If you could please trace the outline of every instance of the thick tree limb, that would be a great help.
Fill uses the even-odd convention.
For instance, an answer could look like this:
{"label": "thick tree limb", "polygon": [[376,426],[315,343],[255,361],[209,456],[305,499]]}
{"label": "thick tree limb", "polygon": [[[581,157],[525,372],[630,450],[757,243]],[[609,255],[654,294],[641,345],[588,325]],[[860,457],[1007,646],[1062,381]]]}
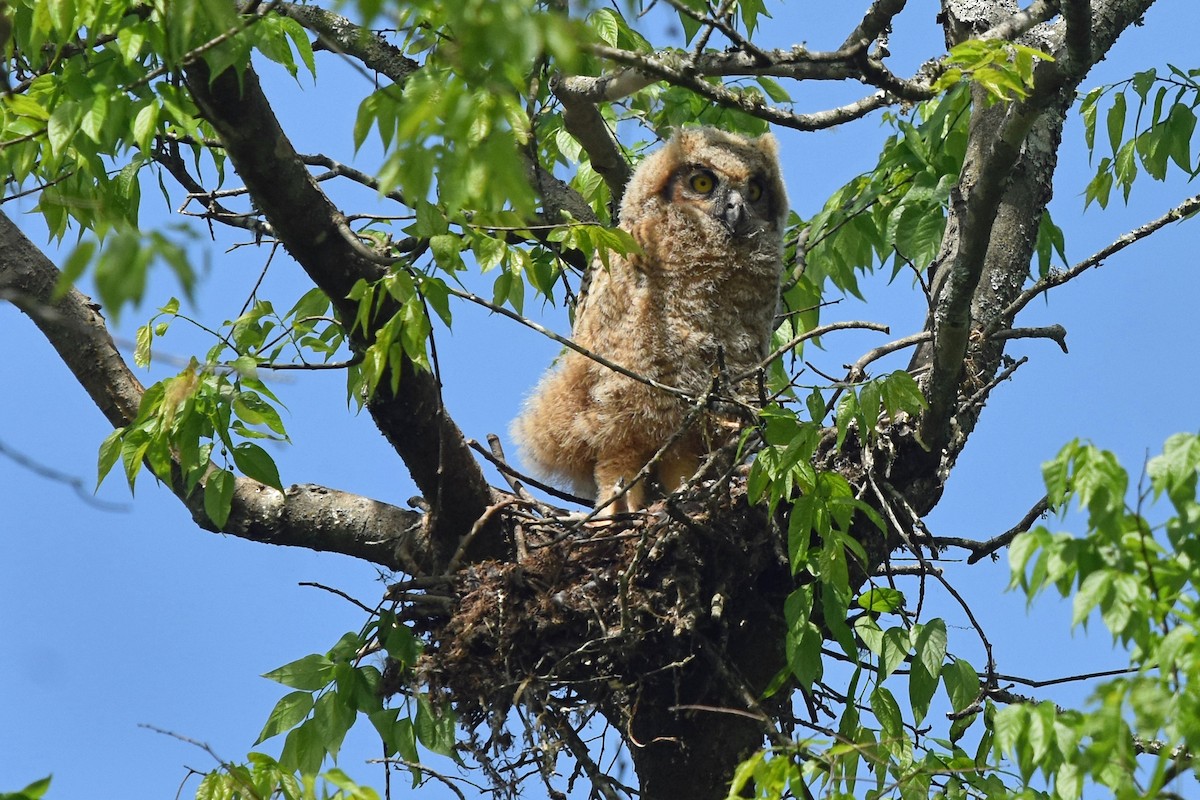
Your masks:
{"label": "thick tree limb", "polygon": [[1060,4],[1065,26],[1066,71],[1071,72],[1081,69],[1088,69],[1092,64],[1091,31],[1091,7],[1090,0],[1061,0]]}
{"label": "thick tree limb", "polygon": [[[315,283],[329,296],[342,320],[354,320],[358,304],[346,299],[357,280],[376,280],[384,270],[361,253],[343,215],[320,190],[278,123],[251,67],[239,75],[232,69],[214,77],[203,62],[192,63],[185,69],[188,85],[201,112],[217,132],[228,156],[284,246]],[[380,430],[398,452],[430,506],[430,537],[442,565],[491,503],[491,492],[459,429],[444,410],[436,377],[413,366],[406,358],[396,394],[390,393],[388,376],[366,405]],[[504,548],[498,537],[489,534],[477,537],[467,560],[499,554]],[[352,348],[360,351],[370,344],[367,334],[353,333]],[[387,319],[396,309],[384,308],[379,318]]]}
{"label": "thick tree limb", "polygon": [[612,75],[599,78],[559,77],[552,80],[551,89],[563,105],[563,122],[566,129],[579,143],[587,153],[592,167],[604,180],[612,195],[614,208],[618,208],[623,192],[632,172],[616,138],[595,103],[608,100],[609,92],[625,96],[654,82],[633,70],[624,70]]}
{"label": "thick tree limb", "polygon": [[394,82],[401,83],[412,73],[421,67],[418,63],[406,57],[401,49],[387,42],[374,33],[359,26],[344,17],[314,5],[285,2],[274,6],[275,10],[293,19],[317,35],[319,48],[342,53],[357,59],[370,69],[385,75]]}
{"label": "thick tree limb", "polygon": [[[1002,344],[995,340],[971,346],[970,332],[981,328],[992,333],[1012,321],[1003,312],[1021,293],[1040,217],[1050,194],[1049,176],[1053,174],[1063,117],[1074,99],[1074,89],[1096,60],[1104,56],[1127,27],[1137,21],[1154,0],[1103,0],[1093,5],[1087,61],[1064,68],[1060,62],[1039,65],[1032,95],[1024,102],[985,107],[981,97],[976,96],[967,155],[959,184],[953,192],[950,219],[931,283],[934,306],[930,325],[935,333],[932,347],[920,349],[913,365],[931,367],[925,393],[930,407],[921,419],[920,438],[935,452],[943,452],[944,467],[952,463],[973,427],[975,410],[962,419],[955,419],[969,347],[972,361],[971,381],[989,381],[999,367]],[[1048,30],[1049,48],[1059,54],[1066,48],[1067,26],[1061,22]],[[996,18],[1000,3],[971,3],[970,8],[977,15],[969,23]],[[1033,4],[1026,16],[1042,16],[1050,12]],[[993,31],[1006,23],[993,23]]]}
{"label": "thick tree limb", "polygon": [[934,277],[933,343],[930,375],[925,388],[929,407],[922,416],[919,431],[920,440],[933,452],[940,452],[948,442],[972,326],[972,304],[979,285],[999,208],[1007,188],[1006,180],[1021,152],[1021,145],[1033,121],[1031,111],[1013,106],[996,105],[986,109],[982,90],[975,89],[975,105],[967,153],[959,184],[952,189],[950,217]]}
{"label": "thick tree limb", "polygon": [[[236,483],[232,512],[225,525],[219,528],[205,515],[201,491],[188,495],[178,483],[171,487],[202,528],[269,544],[297,546],[359,557],[386,567],[411,572],[428,559],[423,539],[424,515],[348,493],[313,485],[292,486],[283,493],[249,478],[239,476]],[[6,216],[0,213],[0,298],[9,300],[32,319],[112,426],[122,427],[135,420],[144,390],[118,351],[95,304],[77,290],[68,289],[58,301],[53,297],[61,273]]]}
{"label": "thick tree limb", "polygon": [[890,28],[893,18],[903,10],[907,0],[875,0],[869,8],[861,22],[847,38],[839,49],[839,52],[864,52],[876,40]]}
{"label": "thick tree limb", "polygon": [[1058,13],[1059,0],[1035,0],[1030,6],[1017,12],[1006,20],[983,33],[978,38],[982,40],[1014,40],[1037,25],[1050,19]]}
{"label": "thick tree limb", "polygon": [[[810,114],[797,114],[765,103],[756,96],[738,94],[721,85],[714,85],[702,79],[701,75],[775,75],[787,71],[789,77],[817,77],[813,75],[798,75],[806,70],[751,66],[738,63],[739,55],[735,53],[722,58],[722,65],[702,66],[678,59],[670,54],[661,57],[594,44],[590,49],[598,56],[634,68],[642,73],[688,89],[716,103],[741,110],[759,118],[782,126],[804,131],[822,130],[864,116],[874,110],[897,102],[898,95],[882,90],[847,105]],[[915,99],[926,99],[932,93],[915,88],[904,93]],[[848,70],[844,78],[859,79],[863,77],[861,70]],[[823,70],[822,76],[832,76],[831,70]]]}

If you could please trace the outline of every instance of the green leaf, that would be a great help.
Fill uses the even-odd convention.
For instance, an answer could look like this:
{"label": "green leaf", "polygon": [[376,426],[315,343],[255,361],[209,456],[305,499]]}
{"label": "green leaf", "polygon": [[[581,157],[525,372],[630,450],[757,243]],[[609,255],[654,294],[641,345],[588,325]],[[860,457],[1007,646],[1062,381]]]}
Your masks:
{"label": "green leaf", "polygon": [[948,638],[945,623],[942,619],[933,619],[923,625],[913,626],[914,664],[919,663],[931,675],[936,677],[940,674],[947,651]]}
{"label": "green leaf", "polygon": [[1085,127],[1085,142],[1090,156],[1094,148],[1094,144],[1096,124],[1096,116],[1098,108],[1098,102],[1103,92],[1103,88],[1097,87],[1086,94],[1081,103],[1080,111]]}
{"label": "green leaf", "polygon": [[[460,254],[464,243],[459,236],[451,234],[441,234],[430,237],[429,242],[431,251],[438,266],[444,270],[452,272],[465,269],[465,265]],[[493,243],[499,241],[492,239]]]}
{"label": "green leaf", "polygon": [[426,694],[418,696],[418,708],[414,724],[417,739],[428,749],[436,754],[448,756],[453,755],[455,742],[454,716],[448,707],[439,711],[435,710]]}
{"label": "green leaf", "polygon": [[138,111],[134,117],[132,128],[134,139],[141,151],[149,154],[152,150],[154,136],[157,130],[158,121],[160,110],[157,102],[150,102]]}
{"label": "green leaf", "polygon": [[898,590],[887,587],[873,587],[858,597],[857,604],[862,608],[869,611],[879,613],[893,613],[904,607],[905,601],[903,593]]}
{"label": "green leaf", "polygon": [[1107,115],[1106,122],[1109,141],[1114,158],[1121,146],[1126,117],[1127,106],[1125,97],[1123,93],[1117,93],[1114,98],[1114,102]]}
{"label": "green leaf", "polygon": [[931,699],[936,690],[946,653],[947,639],[945,624],[941,619],[934,619],[923,625],[915,626],[913,630],[914,651],[909,678],[909,695],[915,723],[921,723],[928,712]]}
{"label": "green leaf", "polygon": [[1176,103],[1170,110],[1166,123],[1166,144],[1169,155],[1179,168],[1190,175],[1195,174],[1195,169],[1192,163],[1191,150],[1191,142],[1197,121],[1195,113],[1192,109],[1180,103]]}
{"label": "green leaf", "polygon": [[600,40],[609,46],[617,47],[620,25],[616,12],[612,9],[602,8],[593,13],[587,20]]}
{"label": "green leaf", "polygon": [[251,425],[265,425],[271,430],[280,435],[286,435],[280,416],[276,410],[255,392],[249,391],[238,392],[232,403],[232,409],[238,418]]}
{"label": "green leaf", "polygon": [[870,700],[871,709],[880,723],[882,737],[887,739],[898,740],[903,737],[903,720],[900,708],[894,697],[889,690],[881,685],[877,685],[872,692]]}
{"label": "green leaf", "polygon": [[755,80],[762,88],[768,97],[775,102],[782,103],[787,103],[791,102],[791,98],[787,91],[775,80],[767,76],[759,76]]}
{"label": "green leaf", "polygon": [[307,776],[317,775],[327,752],[320,738],[320,734],[313,719],[309,719],[288,733],[279,760],[280,765],[285,769]]}
{"label": "green leaf", "polygon": [[322,694],[315,703],[311,721],[315,728],[317,740],[326,753],[335,759],[347,733],[353,725],[357,715],[355,708],[338,691]]}
{"label": "green leaf", "polygon": [[955,658],[943,666],[941,673],[942,679],[946,694],[954,711],[959,711],[965,708],[977,698],[979,693],[980,679],[973,667],[964,659]]}
{"label": "green leaf", "polygon": [[898,252],[907,259],[919,270],[925,270],[933,261],[940,249],[946,223],[944,212],[940,205],[922,203],[911,205],[906,205],[899,218],[896,231],[896,247]]}
{"label": "green leaf", "polygon": [[143,325],[138,327],[135,337],[134,365],[144,368],[149,366],[151,359],[151,346],[153,335],[153,331],[149,325]]}
{"label": "green leaf", "polygon": [[333,662],[322,654],[311,654],[264,674],[263,676],[291,688],[309,691],[317,691],[327,686],[333,679]]}
{"label": "green leaf", "polygon": [[99,93],[94,96],[90,105],[84,113],[81,122],[81,131],[96,143],[102,143],[104,128],[107,118],[109,106],[109,98],[107,94]]}
{"label": "green leaf", "polygon": [[294,691],[286,695],[279,700],[272,711],[262,731],[254,743],[256,745],[294,727],[306,718],[314,706],[312,693],[307,691]]}
{"label": "green leaf", "polygon": [[23,789],[15,793],[0,793],[0,800],[40,800],[48,790],[50,785],[52,776],[47,776],[28,785]]}
{"label": "green leaf", "polygon": [[398,709],[391,709],[382,709],[369,715],[370,720],[378,732],[385,747],[385,757],[396,755],[411,763],[419,763],[414,726],[409,718],[397,719]]}
{"label": "green leaf", "polygon": [[98,477],[96,486],[97,490],[122,453],[124,428],[118,428],[106,436],[99,449],[97,471]]}
{"label": "green leaf", "polygon": [[204,485],[204,502],[205,512],[217,528],[223,529],[231,512],[232,500],[236,483],[236,477],[228,470],[220,469],[209,474]]}
{"label": "green leaf", "polygon": [[242,442],[231,448],[230,452],[237,467],[247,476],[283,492],[283,489],[278,470],[271,456],[260,446],[251,442]]}
{"label": "green leaf", "polygon": [[884,631],[878,669],[880,682],[884,680],[894,672],[907,658],[909,650],[909,639],[907,631],[900,627],[894,627]]}
{"label": "green leaf", "polygon": [[383,642],[384,648],[388,655],[405,667],[410,667],[414,665],[424,646],[408,626],[400,624],[396,624],[388,630]]}

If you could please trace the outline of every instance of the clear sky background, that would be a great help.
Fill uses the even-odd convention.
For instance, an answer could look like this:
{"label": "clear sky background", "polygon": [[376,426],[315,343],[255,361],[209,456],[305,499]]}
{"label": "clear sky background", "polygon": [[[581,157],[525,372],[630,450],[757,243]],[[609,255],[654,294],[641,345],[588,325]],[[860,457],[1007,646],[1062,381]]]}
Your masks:
{"label": "clear sky background", "polygon": [[[343,557],[251,543],[199,530],[174,496],[144,475],[133,498],[116,472],[97,494],[105,509],[92,500],[97,446],[108,432],[105,421],[27,317],[0,304],[0,332],[6,345],[0,371],[0,445],[83,482],[82,495],[0,456],[0,793],[53,773],[52,798],[173,798],[189,767],[205,772],[215,765],[202,750],[142,726],[153,726],[207,743],[226,760],[242,760],[284,688],[258,676],[299,656],[324,650],[364,622],[362,612],[334,594],[298,585],[306,580],[334,586],[373,605],[382,588],[375,566]],[[929,524],[934,534],[986,538],[1011,527],[1043,493],[1039,465],[1075,436],[1114,450],[1131,472],[1172,433],[1197,429],[1197,252],[1200,230],[1193,221],[1171,226],[1027,308],[1020,325],[1064,324],[1071,354],[1045,341],[1014,341],[1008,352],[1031,357],[1011,381],[997,389]],[[273,449],[285,483],[318,483],[402,505],[416,492],[402,465],[366,415],[348,413],[340,374],[281,377],[277,384],[295,446]],[[437,331],[449,410],[470,438],[505,432],[523,397],[557,352],[559,345],[475,307],[461,307],[452,333]],[[1009,573],[1005,564],[947,568],[983,620],[1005,673],[1043,679],[1122,664],[1102,627],[1070,633],[1068,606],[1047,600],[1027,614],[1022,596],[1003,592]],[[299,86],[273,65],[260,66],[266,88],[297,147],[371,169],[370,152],[353,157],[350,133],[358,99],[370,90],[368,79],[320,53],[318,88],[302,75]],[[1162,186],[1140,178],[1129,205],[1083,211],[1083,189],[1091,174],[1077,117],[1067,127],[1052,209],[1074,263],[1197,191],[1177,178]],[[792,206],[807,219],[839,185],[872,166],[887,130],[876,117],[814,135],[778,130]],[[1159,0],[1141,28],[1131,28],[1084,86],[1117,81],[1148,67],[1196,66],[1195,32],[1200,29],[1200,6],[1193,0]],[[866,304],[849,298],[827,312],[826,319],[869,319],[892,324],[892,337],[859,332],[826,339],[826,350],[808,356],[834,374],[864,350],[918,329],[925,309],[904,275],[895,282],[865,281]],[[202,241],[195,253],[212,261],[190,314],[216,323],[237,314],[267,255],[261,248],[228,249],[246,238],[221,229],[216,243]],[[836,49],[867,3],[807,1],[774,7],[764,44]],[[914,0],[900,17],[891,45],[895,70],[905,75],[941,48],[934,0]],[[145,383],[172,373],[208,342],[177,321]],[[360,780],[382,786],[381,767],[363,763],[379,754],[365,720],[348,742],[339,764]],[[300,271],[282,256],[271,266],[263,295],[284,309],[309,287]],[[113,330],[128,353],[135,328],[179,288],[164,274],[153,281],[142,309],[125,314]],[[961,611],[939,596],[934,610],[950,625],[950,649],[982,667],[982,653]],[[862,86],[805,86],[793,92],[799,111],[814,111],[860,96]],[[37,244],[46,245],[45,230],[24,199],[2,207]],[[167,221],[169,209],[151,179],[143,193],[143,221],[148,227]],[[1085,690],[1069,687],[1043,696],[1077,702]],[[547,322],[565,334],[565,315],[549,308]],[[360,192],[338,197],[361,209],[370,200]]]}

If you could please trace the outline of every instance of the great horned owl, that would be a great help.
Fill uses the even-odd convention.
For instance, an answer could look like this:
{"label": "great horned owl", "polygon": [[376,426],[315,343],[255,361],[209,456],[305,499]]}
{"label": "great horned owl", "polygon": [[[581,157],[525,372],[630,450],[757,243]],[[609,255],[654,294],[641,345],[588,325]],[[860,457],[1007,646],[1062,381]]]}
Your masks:
{"label": "great horned owl", "polygon": [[[606,269],[597,257],[592,266],[591,286],[577,309],[573,340],[582,347],[637,374],[699,397],[710,390],[720,354],[729,375],[751,371],[767,355],[778,301],[782,263],[782,236],[788,207],[773,135],[748,138],[708,128],[682,130],[641,163],[631,178],[620,208],[620,227],[631,234],[642,252],[626,257],[613,253]],[[578,492],[604,502],[626,487],[614,510],[636,510],[645,507],[649,489],[634,478],[687,421],[691,404],[687,400],[617,372],[574,350],[568,350],[542,379],[511,428],[525,462],[547,477],[568,480]],[[695,421],[655,465],[652,476],[659,489],[670,493],[693,475],[712,442],[712,427]]]}

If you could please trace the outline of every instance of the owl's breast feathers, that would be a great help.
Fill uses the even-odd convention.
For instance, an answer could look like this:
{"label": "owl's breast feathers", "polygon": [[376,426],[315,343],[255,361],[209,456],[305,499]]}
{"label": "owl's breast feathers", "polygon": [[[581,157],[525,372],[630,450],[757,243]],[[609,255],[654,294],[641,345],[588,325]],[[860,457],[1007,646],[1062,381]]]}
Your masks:
{"label": "owl's breast feathers", "polygon": [[[573,338],[579,346],[635,374],[698,396],[707,392],[717,374],[718,358],[732,375],[752,370],[767,354],[778,303],[787,202],[779,170],[776,141],[769,135],[750,139],[712,129],[684,130],[639,166],[625,192],[620,212],[621,225],[639,245],[640,253],[609,255],[607,268],[594,260],[588,292],[577,311]],[[601,500],[623,486],[630,491],[617,510],[644,508],[648,487],[634,476],[664,447],[653,474],[660,491],[671,492],[694,474],[704,452],[718,443],[720,427],[689,417],[690,402],[570,350],[538,386],[512,429],[526,460],[544,474],[560,477]]]}

